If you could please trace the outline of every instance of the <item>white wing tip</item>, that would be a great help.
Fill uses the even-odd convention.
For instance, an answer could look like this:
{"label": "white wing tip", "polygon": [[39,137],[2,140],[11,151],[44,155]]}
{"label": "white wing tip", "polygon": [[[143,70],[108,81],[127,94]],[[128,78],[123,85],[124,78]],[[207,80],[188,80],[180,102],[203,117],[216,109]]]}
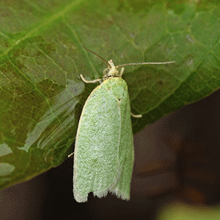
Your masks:
{"label": "white wing tip", "polygon": [[75,194],[74,195],[75,200],[79,203],[87,202],[88,200],[88,196],[83,197]]}
{"label": "white wing tip", "polygon": [[121,199],[124,200],[128,200],[126,201],[130,200],[130,193],[123,192],[121,191],[117,188],[114,189],[110,191],[110,192],[115,195],[116,195],[116,197]]}
{"label": "white wing tip", "polygon": [[106,197],[108,193],[108,191],[105,191],[101,192],[93,192],[93,195],[98,197],[99,198]]}
{"label": "white wing tip", "polygon": [[75,189],[74,188],[73,192],[75,200],[79,203],[87,202],[88,200],[88,194],[84,194],[86,195],[84,196],[79,195]]}
{"label": "white wing tip", "polygon": [[[115,195],[116,195],[117,198],[124,200],[130,200],[130,195],[126,193],[123,193],[117,188],[107,191],[99,192],[93,192],[94,197],[97,196],[99,198],[106,197],[108,193],[109,192],[110,192]],[[88,194],[85,196],[81,196],[75,192],[74,191],[74,196],[75,200],[79,203],[87,202],[88,200]]]}

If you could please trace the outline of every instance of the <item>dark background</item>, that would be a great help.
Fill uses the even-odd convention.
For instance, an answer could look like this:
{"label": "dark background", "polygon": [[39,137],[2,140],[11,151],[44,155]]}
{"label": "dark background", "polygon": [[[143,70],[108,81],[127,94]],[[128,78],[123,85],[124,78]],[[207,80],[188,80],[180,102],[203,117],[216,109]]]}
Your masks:
{"label": "dark background", "polygon": [[151,125],[141,132],[134,136],[135,146],[135,161],[131,189],[131,199],[129,202],[120,200],[113,196],[109,195],[105,198],[101,199],[94,198],[90,194],[89,202],[80,204],[74,201],[72,192],[73,158],[69,159],[60,166],[49,171],[27,182],[5,189],[0,192],[0,220],[25,220],[72,219],[76,218],[97,219],[110,219],[114,218],[119,219],[123,218],[130,219],[155,219],[157,212],[166,204],[174,202],[181,201],[194,205],[212,205],[219,204],[220,196],[220,176],[219,172],[220,162],[220,90],[210,96],[198,102],[185,107],[163,118]]}

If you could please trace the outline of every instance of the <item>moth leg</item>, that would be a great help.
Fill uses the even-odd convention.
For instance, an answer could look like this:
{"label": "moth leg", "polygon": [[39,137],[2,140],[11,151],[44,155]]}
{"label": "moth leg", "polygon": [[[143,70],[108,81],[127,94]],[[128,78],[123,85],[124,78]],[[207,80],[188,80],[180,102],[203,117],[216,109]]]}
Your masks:
{"label": "moth leg", "polygon": [[72,157],[74,154],[74,152],[72,152],[72,153],[68,155],[68,158]]}
{"label": "moth leg", "polygon": [[122,67],[120,73],[120,77],[122,77],[124,71],[124,67]]}
{"label": "moth leg", "polygon": [[135,118],[141,118],[143,116],[141,115],[136,115],[132,113],[131,112],[131,116]]}
{"label": "moth leg", "polygon": [[101,81],[101,79],[97,79],[89,81],[84,78],[82,74],[80,74],[81,79],[86,83],[96,83]]}

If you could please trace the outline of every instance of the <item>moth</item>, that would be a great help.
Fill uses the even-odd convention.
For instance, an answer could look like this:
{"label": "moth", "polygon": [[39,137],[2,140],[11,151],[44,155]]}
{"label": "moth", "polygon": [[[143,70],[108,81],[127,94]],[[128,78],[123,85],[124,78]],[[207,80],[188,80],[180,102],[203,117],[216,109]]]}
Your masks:
{"label": "moth", "polygon": [[127,83],[122,78],[124,70],[124,66],[133,65],[160,64],[169,64],[175,61],[165,62],[157,62],[131,63],[115,66],[112,60],[107,61],[95,53],[85,48],[87,50],[98,56],[107,63],[108,67],[103,72],[103,78],[90,81],[87,81],[81,74],[80,77],[86,83],[95,83],[99,82],[102,83],[93,90],[87,99],[84,105],[79,122],[75,143],[74,160],[74,165],[73,188],[74,197],[77,202],[87,202],[89,192],[93,192],[93,195],[100,198],[106,196],[109,191],[114,194],[119,198],[126,200],[130,200],[130,186],[132,175],[134,156],[133,135],[132,130],[131,115],[140,119],[141,115],[133,115],[131,112]]}

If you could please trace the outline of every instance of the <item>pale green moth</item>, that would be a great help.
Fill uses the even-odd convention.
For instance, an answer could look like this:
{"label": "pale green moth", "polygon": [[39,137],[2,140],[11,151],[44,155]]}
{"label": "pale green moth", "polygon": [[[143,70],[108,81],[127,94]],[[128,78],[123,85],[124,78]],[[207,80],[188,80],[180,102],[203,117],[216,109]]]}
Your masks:
{"label": "pale green moth", "polygon": [[[73,189],[74,197],[77,202],[86,202],[90,192],[93,192],[93,195],[100,198],[106,196],[109,191],[125,201],[130,199],[130,185],[132,174],[134,157],[133,136],[132,130],[130,104],[127,83],[121,78],[124,70],[122,67],[119,74],[118,68],[129,65],[154,64],[164,64],[173,63],[174,61],[169,62],[137,63],[132,63],[115,66],[112,60],[106,61],[101,57],[95,53],[89,50],[91,52],[98,56],[108,64],[108,68],[104,70],[104,74],[103,79],[97,79],[92,81],[88,81],[81,75],[81,79],[86,83],[92,83],[101,82],[101,84],[95,88],[87,99],[83,108],[80,119],[76,136],[74,156],[74,166]],[[141,115],[131,115],[134,117],[141,117]]]}

